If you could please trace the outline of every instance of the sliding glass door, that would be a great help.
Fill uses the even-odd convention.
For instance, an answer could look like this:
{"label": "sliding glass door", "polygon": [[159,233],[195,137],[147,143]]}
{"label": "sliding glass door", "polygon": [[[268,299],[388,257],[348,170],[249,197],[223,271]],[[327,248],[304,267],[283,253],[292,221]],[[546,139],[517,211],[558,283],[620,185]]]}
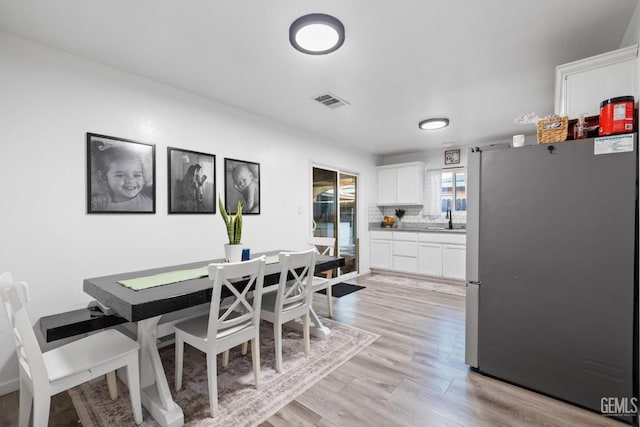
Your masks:
{"label": "sliding glass door", "polygon": [[345,258],[345,266],[339,270],[342,275],[349,273],[357,273],[359,267],[358,262],[357,209],[357,175],[325,168],[312,167],[312,236],[317,237],[332,237],[336,239],[336,245],[334,249],[334,253]]}

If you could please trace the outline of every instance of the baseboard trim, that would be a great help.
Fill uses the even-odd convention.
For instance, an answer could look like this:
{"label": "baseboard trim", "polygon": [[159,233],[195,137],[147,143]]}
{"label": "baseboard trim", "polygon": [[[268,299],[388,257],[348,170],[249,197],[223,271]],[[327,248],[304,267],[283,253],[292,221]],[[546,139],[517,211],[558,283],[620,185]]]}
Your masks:
{"label": "baseboard trim", "polygon": [[19,390],[20,386],[19,378],[17,378],[1,383],[0,384],[0,396],[8,394],[16,391]]}
{"label": "baseboard trim", "polygon": [[411,278],[425,280],[429,280],[437,282],[449,284],[453,285],[466,286],[466,282],[464,280],[460,280],[436,276],[432,276],[416,274],[400,272],[392,270],[378,269],[371,269],[371,275],[376,274],[384,274]]}

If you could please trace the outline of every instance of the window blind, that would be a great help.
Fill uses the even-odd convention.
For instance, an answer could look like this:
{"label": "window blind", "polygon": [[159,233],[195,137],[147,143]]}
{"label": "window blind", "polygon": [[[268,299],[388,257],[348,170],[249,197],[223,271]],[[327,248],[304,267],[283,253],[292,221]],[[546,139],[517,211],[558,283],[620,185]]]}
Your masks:
{"label": "window blind", "polygon": [[434,170],[427,170],[425,176],[425,187],[423,215],[441,215],[441,176],[442,172],[439,168]]}

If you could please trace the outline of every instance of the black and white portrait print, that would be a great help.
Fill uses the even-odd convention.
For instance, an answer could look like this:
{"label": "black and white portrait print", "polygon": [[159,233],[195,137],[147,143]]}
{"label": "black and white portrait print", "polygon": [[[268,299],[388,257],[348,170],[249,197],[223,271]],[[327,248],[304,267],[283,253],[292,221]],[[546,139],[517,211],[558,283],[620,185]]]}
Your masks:
{"label": "black and white portrait print", "polygon": [[169,214],[177,213],[188,214],[216,213],[216,202],[215,155],[168,147],[168,174],[169,180],[168,185],[169,193],[168,202]]}
{"label": "black and white portrait print", "polygon": [[238,201],[243,204],[243,214],[260,214],[260,164],[252,162],[225,158],[225,204],[227,208],[232,214],[236,214]]}
{"label": "black and white portrait print", "polygon": [[87,133],[87,213],[155,213],[155,145],[103,135]]}

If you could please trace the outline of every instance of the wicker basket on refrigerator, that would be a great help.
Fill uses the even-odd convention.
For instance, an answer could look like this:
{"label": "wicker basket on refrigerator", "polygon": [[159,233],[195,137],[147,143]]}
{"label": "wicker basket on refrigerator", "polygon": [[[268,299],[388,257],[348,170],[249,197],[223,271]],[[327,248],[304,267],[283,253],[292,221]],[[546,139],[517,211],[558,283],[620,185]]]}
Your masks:
{"label": "wicker basket on refrigerator", "polygon": [[568,117],[565,116],[561,117],[557,117],[539,120],[537,124],[537,139],[538,143],[546,144],[547,143],[562,142],[566,140],[568,135]]}

